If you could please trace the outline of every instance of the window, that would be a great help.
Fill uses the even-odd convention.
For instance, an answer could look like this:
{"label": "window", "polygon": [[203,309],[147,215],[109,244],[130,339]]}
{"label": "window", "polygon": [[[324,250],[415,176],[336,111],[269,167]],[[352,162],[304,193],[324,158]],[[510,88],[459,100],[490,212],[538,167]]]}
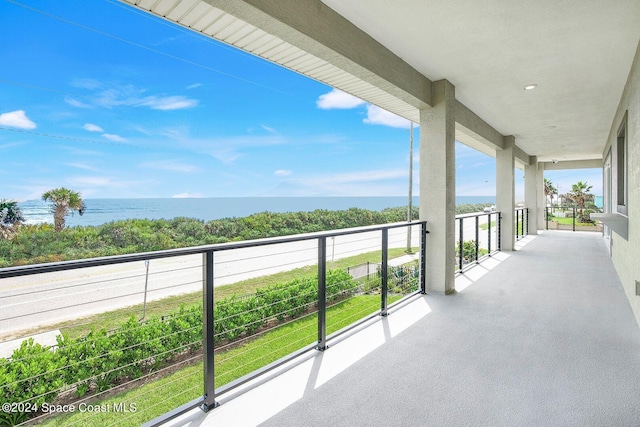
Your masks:
{"label": "window", "polygon": [[618,130],[616,145],[616,155],[617,177],[616,183],[617,185],[617,211],[622,214],[627,215],[627,125],[627,113],[626,111],[622,122]]}

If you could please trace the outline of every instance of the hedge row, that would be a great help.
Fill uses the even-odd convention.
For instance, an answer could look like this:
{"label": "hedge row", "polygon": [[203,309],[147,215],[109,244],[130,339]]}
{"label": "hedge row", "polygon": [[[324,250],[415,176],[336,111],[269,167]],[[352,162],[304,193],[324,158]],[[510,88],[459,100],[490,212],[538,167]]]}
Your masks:
{"label": "hedge row", "polygon": [[[61,391],[73,389],[79,397],[91,391],[100,392],[155,371],[172,363],[178,355],[200,350],[202,343],[202,306],[183,307],[178,311],[162,318],[155,317],[141,324],[133,316],[117,330],[108,333],[105,329],[94,331],[82,338],[71,339],[63,335],[58,337],[58,345],[55,350],[35,343],[30,339],[23,342],[20,348],[14,351],[11,359],[0,358],[0,405],[23,403],[18,409],[53,402]],[[231,341],[254,333],[271,322],[297,317],[313,306],[317,299],[317,278],[298,279],[264,288],[249,296],[240,298],[235,296],[216,302],[214,309],[214,342]],[[342,270],[329,270],[327,274],[327,299],[331,301],[354,293],[356,285],[349,274]],[[27,410],[10,413],[0,412],[0,426],[19,424],[34,415]]]}
{"label": "hedge row", "polygon": [[[317,300],[317,278],[304,278],[292,280],[284,284],[273,285],[260,289],[248,298],[232,297],[216,303],[214,310],[214,319],[215,341],[232,340],[244,335],[249,335],[268,324],[272,320],[282,321],[288,318],[296,318],[309,309]],[[350,275],[345,270],[328,270],[326,279],[327,287],[327,301],[330,302],[354,293],[357,285]]]}

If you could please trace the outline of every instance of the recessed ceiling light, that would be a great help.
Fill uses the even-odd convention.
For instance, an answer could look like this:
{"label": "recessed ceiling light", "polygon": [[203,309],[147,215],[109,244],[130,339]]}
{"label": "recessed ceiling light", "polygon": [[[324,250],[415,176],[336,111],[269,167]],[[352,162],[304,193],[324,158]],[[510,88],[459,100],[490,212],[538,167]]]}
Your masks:
{"label": "recessed ceiling light", "polygon": [[524,86],[524,90],[532,90],[536,88],[537,86],[537,84],[529,84]]}

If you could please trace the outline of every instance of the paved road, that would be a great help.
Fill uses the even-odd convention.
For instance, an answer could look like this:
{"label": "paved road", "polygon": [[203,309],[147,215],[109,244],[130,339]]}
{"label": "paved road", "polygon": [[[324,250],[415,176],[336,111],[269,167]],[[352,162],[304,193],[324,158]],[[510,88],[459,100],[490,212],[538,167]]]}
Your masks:
{"label": "paved road", "polygon": [[[0,342],[21,336],[23,331],[99,313],[143,303],[144,297],[146,269],[144,261],[139,262],[27,276],[0,280]],[[222,286],[243,280],[275,273],[317,263],[318,249],[316,240],[216,252],[215,256],[214,275],[216,286]],[[150,261],[149,269],[147,301],[157,300],[168,296],[200,291],[202,287],[202,255],[193,255]],[[327,261],[348,257],[362,253],[379,250],[381,243],[381,231],[335,237],[327,240]],[[389,233],[389,247],[402,247],[406,245],[407,229],[392,229]],[[416,227],[412,233],[413,246],[418,246],[419,232]]]}

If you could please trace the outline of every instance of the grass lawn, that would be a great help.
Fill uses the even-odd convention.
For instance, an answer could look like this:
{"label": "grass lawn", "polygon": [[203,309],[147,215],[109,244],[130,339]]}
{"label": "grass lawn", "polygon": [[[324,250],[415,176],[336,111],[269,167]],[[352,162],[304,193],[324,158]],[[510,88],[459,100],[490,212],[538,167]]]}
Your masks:
{"label": "grass lawn", "polygon": [[[479,224],[479,228],[482,230],[487,230],[489,225],[488,223],[482,223],[484,224]],[[491,227],[493,230],[497,226],[497,222],[495,221],[491,221]]]}
{"label": "grass lawn", "polygon": [[[203,394],[203,368],[200,356],[193,363],[162,378],[142,384],[130,390],[93,403],[108,408],[124,403],[124,408],[133,403],[138,411],[126,413],[118,412],[90,413],[86,412],[61,415],[42,423],[46,426],[137,426],[196,398]],[[313,314],[276,328],[242,345],[215,355],[216,388],[230,382],[285,356],[298,349],[317,341],[317,315]],[[341,302],[328,309],[327,333],[332,333],[380,309],[380,295],[360,295]],[[389,296],[389,303],[396,301],[401,296]]]}
{"label": "grass lawn", "polygon": [[[549,221],[555,221],[559,224],[566,225],[572,225],[574,219],[572,218],[554,217],[552,220],[550,217]],[[595,228],[596,224],[594,223],[582,223],[577,221],[577,218],[575,222],[576,226],[594,226]]]}
{"label": "grass lawn", "polygon": [[[49,326],[38,331],[32,331],[33,334],[47,330],[58,329],[72,338],[84,336],[93,329],[105,328],[109,330],[115,329],[127,321],[131,315],[142,316],[143,308],[142,303],[121,309],[94,315],[86,318],[73,320]],[[246,280],[232,284],[215,288],[215,301],[235,295],[244,295],[254,293],[256,289],[283,282],[296,278],[317,276],[317,266],[312,265],[266,276]],[[165,315],[178,310],[182,304],[189,306],[202,304],[202,292],[197,292],[164,298],[160,300],[147,302],[146,317],[159,316]],[[381,254],[379,250],[341,259],[327,263],[327,268],[341,269],[369,262],[380,262]],[[388,250],[390,260],[406,254],[405,248],[392,248]]]}

